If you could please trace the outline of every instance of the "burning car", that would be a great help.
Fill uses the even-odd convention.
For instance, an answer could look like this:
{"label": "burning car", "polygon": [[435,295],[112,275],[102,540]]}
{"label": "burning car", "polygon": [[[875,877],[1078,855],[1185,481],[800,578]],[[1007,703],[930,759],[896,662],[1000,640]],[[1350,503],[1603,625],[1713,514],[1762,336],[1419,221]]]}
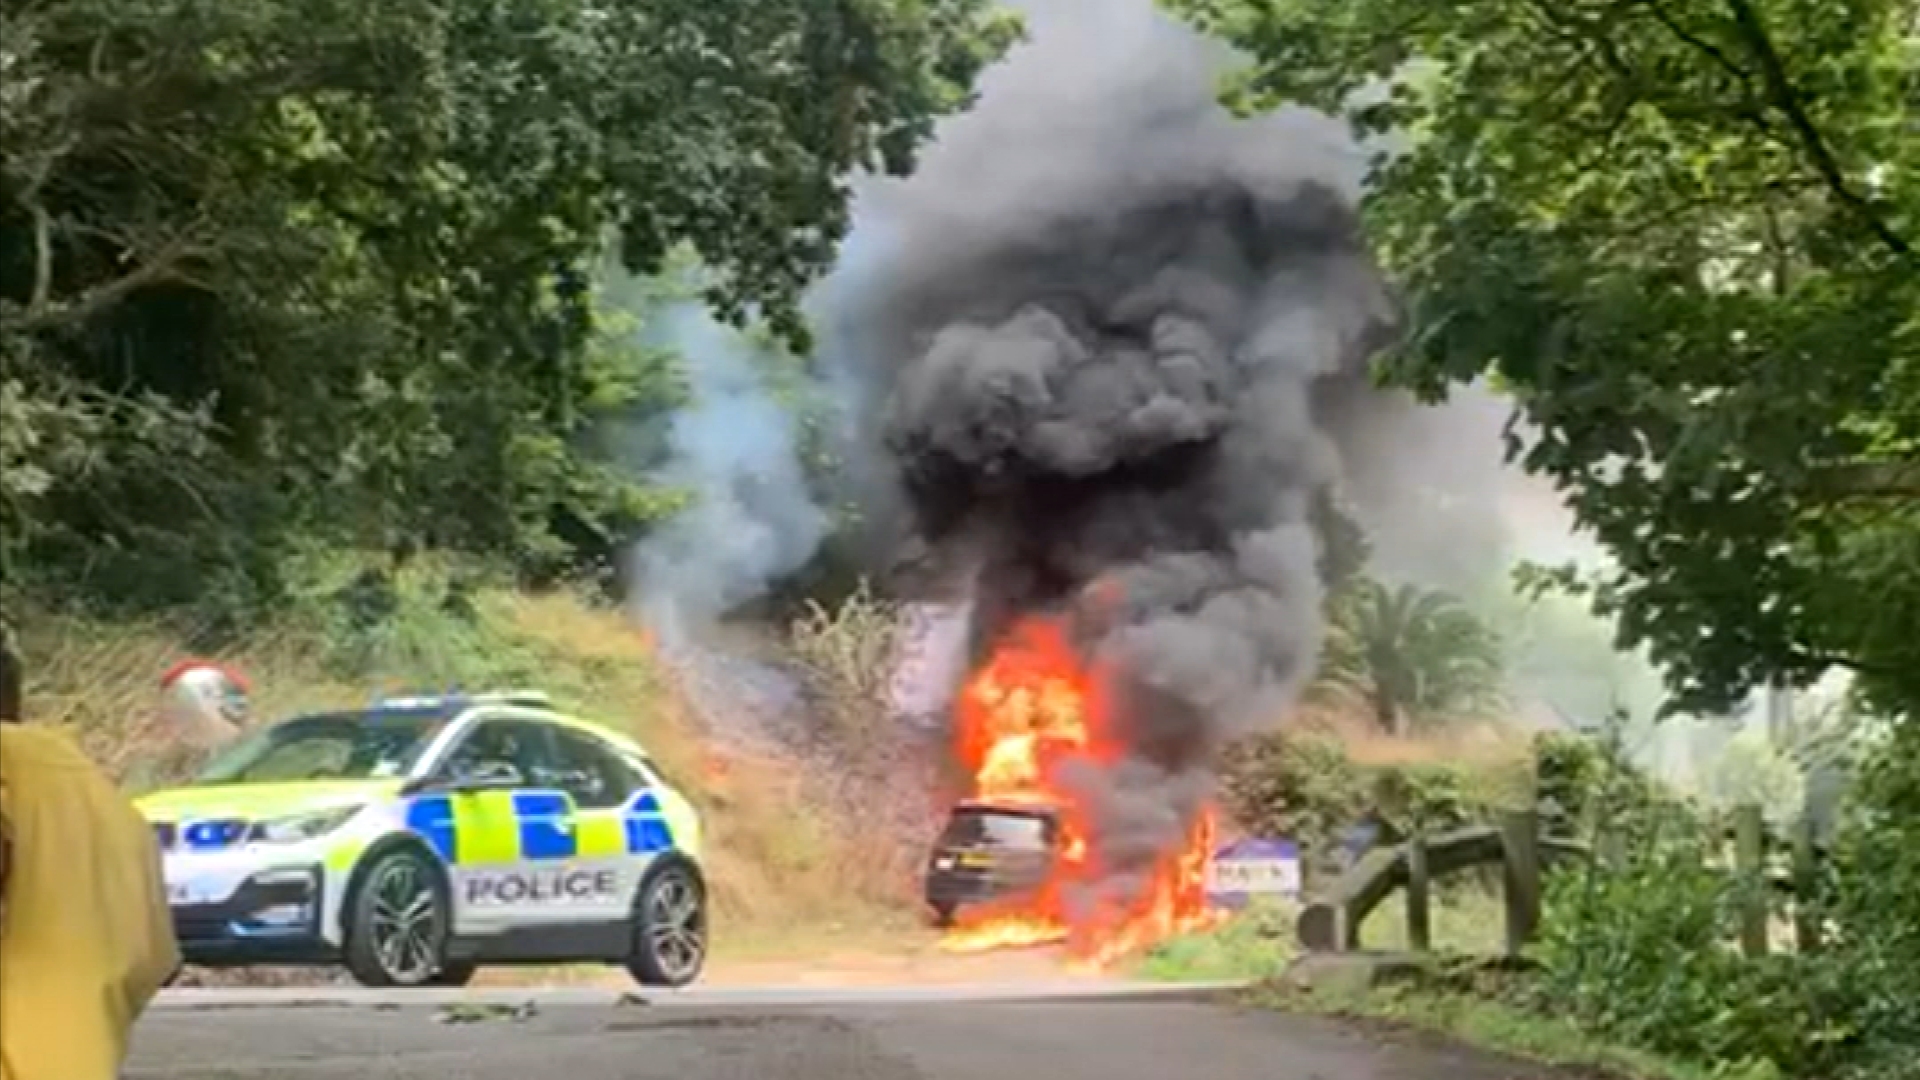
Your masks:
{"label": "burning car", "polygon": [[972,775],[971,796],[954,807],[929,859],[926,898],[937,917],[951,925],[942,946],[960,952],[1064,942],[1076,958],[1099,968],[1119,956],[1210,920],[1204,889],[1206,863],[1212,848],[1213,816],[1202,806],[1183,841],[1122,888],[1112,887],[1088,842],[1092,819],[1084,788],[1071,780],[1115,755],[1112,715],[1098,678],[1077,655],[1061,620],[1037,615],[1018,623],[967,680],[953,709],[957,757]]}
{"label": "burning car", "polygon": [[925,898],[940,926],[951,926],[962,909],[1012,904],[1027,906],[1043,892],[1053,874],[1062,834],[1058,809],[1047,805],[968,800],[955,805],[930,854],[925,881]]}

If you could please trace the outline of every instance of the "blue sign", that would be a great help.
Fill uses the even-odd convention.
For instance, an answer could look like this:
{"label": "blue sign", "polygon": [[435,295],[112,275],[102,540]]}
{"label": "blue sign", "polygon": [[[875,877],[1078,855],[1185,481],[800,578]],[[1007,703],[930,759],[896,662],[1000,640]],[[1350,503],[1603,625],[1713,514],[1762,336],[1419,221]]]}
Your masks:
{"label": "blue sign", "polygon": [[1230,843],[1216,850],[1208,872],[1207,891],[1211,903],[1218,907],[1236,910],[1258,896],[1297,898],[1301,891],[1301,870],[1298,844],[1290,840],[1247,838]]}
{"label": "blue sign", "polygon": [[1349,826],[1341,832],[1337,855],[1338,861],[1343,868],[1350,867],[1375,847],[1379,839],[1380,829],[1377,823],[1369,822],[1361,822]]}

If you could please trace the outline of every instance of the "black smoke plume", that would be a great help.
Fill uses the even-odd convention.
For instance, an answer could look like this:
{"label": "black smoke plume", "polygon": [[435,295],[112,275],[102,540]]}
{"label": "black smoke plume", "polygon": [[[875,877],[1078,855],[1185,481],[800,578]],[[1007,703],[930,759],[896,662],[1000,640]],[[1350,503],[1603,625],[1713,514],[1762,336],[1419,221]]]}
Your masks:
{"label": "black smoke plume", "polygon": [[988,77],[977,109],[948,125],[914,177],[868,193],[866,211],[887,233],[861,316],[876,426],[918,543],[971,578],[975,650],[987,648],[1023,613],[1066,613],[1085,655],[1113,674],[1125,760],[1072,778],[1089,808],[1099,900],[1130,897],[1161,855],[1178,847],[1213,786],[1213,763],[1225,740],[1275,723],[1313,670],[1322,633],[1312,502],[1337,477],[1333,449],[1313,416],[1316,383],[1351,380],[1393,327],[1393,308],[1358,234],[1352,201],[1361,161],[1336,122],[1305,110],[1237,120],[1214,102],[1222,56],[1142,3],[1032,4],[1030,41]]}

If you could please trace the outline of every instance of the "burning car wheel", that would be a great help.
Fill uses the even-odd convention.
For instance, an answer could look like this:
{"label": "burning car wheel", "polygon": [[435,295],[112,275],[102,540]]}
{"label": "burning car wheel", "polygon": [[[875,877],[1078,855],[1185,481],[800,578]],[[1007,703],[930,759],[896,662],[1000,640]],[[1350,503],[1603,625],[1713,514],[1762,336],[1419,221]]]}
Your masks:
{"label": "burning car wheel", "polygon": [[680,862],[669,862],[648,876],[638,898],[634,952],[625,965],[634,978],[645,986],[680,987],[695,981],[703,968],[707,950],[706,899],[702,882],[690,867]]}
{"label": "burning car wheel", "polygon": [[382,855],[367,869],[363,883],[352,898],[345,953],[345,965],[358,983],[374,987],[413,987],[431,985],[444,974],[459,977],[460,968],[446,964],[444,951],[449,929],[447,890],[435,868],[424,856],[402,849]]}

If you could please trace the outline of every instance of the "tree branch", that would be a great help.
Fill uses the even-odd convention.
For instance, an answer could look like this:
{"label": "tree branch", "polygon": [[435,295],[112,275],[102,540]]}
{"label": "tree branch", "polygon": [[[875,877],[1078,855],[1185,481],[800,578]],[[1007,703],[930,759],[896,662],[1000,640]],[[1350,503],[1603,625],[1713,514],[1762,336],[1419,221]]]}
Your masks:
{"label": "tree branch", "polygon": [[1546,0],[1528,0],[1544,27],[1571,44],[1584,43],[1592,47],[1591,55],[1597,56],[1602,66],[1629,84],[1629,89],[1637,92],[1640,87],[1639,73],[1621,56],[1610,38],[1576,16],[1567,14]]}
{"label": "tree branch", "polygon": [[1920,499],[1920,461],[1898,461],[1837,463],[1816,467],[1811,474],[1811,487],[1824,497],[1838,499],[1861,498]]}
{"label": "tree branch", "polygon": [[53,282],[53,219],[40,196],[58,164],[74,146],[76,140],[69,135],[45,150],[30,168],[23,170],[25,177],[15,201],[26,210],[31,222],[32,236],[33,273],[27,304],[27,311],[43,309],[49,301]]}
{"label": "tree branch", "polygon": [[1854,657],[1833,653],[1820,652],[1790,647],[1790,660],[1804,666],[1819,666],[1840,668],[1871,677],[1887,678],[1900,674],[1896,669],[1869,663]]}
{"label": "tree branch", "polygon": [[[1653,17],[1677,39],[1706,56],[1740,85],[1740,101],[1731,108],[1734,114],[1750,122],[1765,135],[1791,145],[1791,140],[1783,136],[1769,119],[1766,108],[1768,99],[1761,86],[1756,85],[1756,73],[1735,62],[1725,49],[1686,27],[1655,0],[1642,0],[1643,5],[1652,13]],[[1677,100],[1669,107],[1678,113],[1683,107]]]}
{"label": "tree branch", "polygon": [[52,228],[51,215],[37,199],[30,204],[29,211],[33,225],[33,278],[26,309],[31,312],[45,309],[50,295],[52,274]]}
{"label": "tree branch", "polygon": [[1682,25],[1655,0],[1644,0],[1645,5],[1655,18],[1677,38],[1712,58],[1719,66],[1751,90],[1754,73],[1739,65],[1720,47],[1692,32]]}
{"label": "tree branch", "polygon": [[1760,65],[1760,72],[1770,100],[1785,115],[1816,170],[1834,196],[1855,213],[1865,227],[1896,255],[1908,259],[1916,258],[1912,246],[1882,218],[1873,202],[1850,185],[1832,152],[1810,118],[1760,17],[1749,0],[1727,0],[1736,26]]}
{"label": "tree branch", "polygon": [[1595,133],[1583,133],[1594,145],[1590,154],[1576,169],[1576,174],[1582,174],[1594,169],[1614,152],[1617,136],[1640,99],[1630,85],[1623,93],[1621,98],[1605,121],[1602,129]]}
{"label": "tree branch", "polygon": [[208,256],[209,250],[193,242],[188,234],[176,238],[128,274],[84,291],[72,300],[52,305],[47,304],[45,282],[36,280],[34,300],[16,316],[0,311],[0,326],[11,332],[22,333],[42,332],[86,321],[141,289],[164,283],[202,284],[183,271],[182,264],[190,259]]}

